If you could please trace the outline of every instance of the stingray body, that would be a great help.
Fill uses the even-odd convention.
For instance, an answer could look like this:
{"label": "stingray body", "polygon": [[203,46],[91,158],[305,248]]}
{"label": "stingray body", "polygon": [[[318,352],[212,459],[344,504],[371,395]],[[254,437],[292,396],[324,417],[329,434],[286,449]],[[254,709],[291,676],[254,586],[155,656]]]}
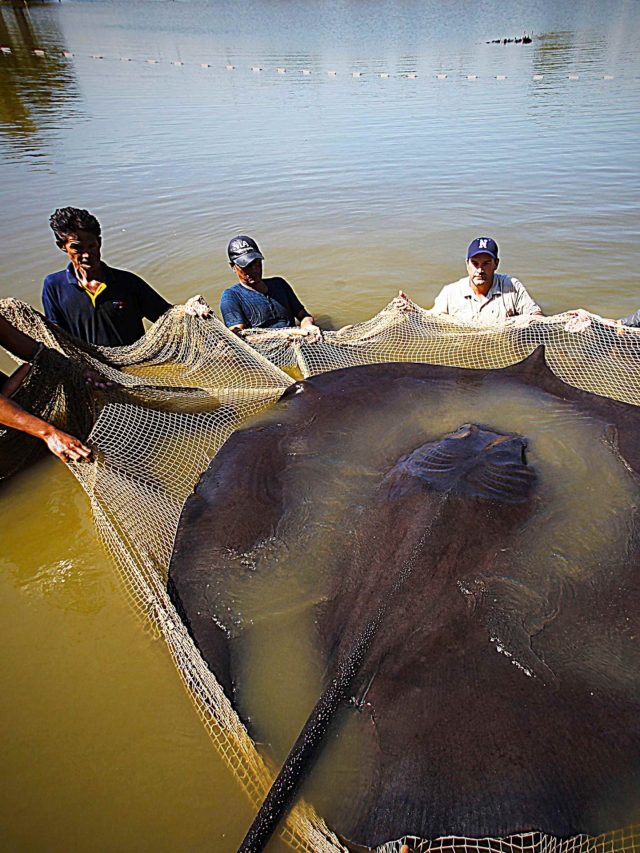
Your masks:
{"label": "stingray body", "polygon": [[[410,833],[427,839],[449,834],[479,837],[537,830],[558,836],[603,832],[630,823],[640,790],[640,694],[638,539],[632,518],[621,550],[626,558],[567,588],[538,588],[514,556],[526,525],[535,521],[546,492],[526,458],[526,438],[488,425],[465,423],[452,432],[416,443],[385,464],[356,524],[345,524],[341,557],[335,559],[324,602],[317,607],[317,649],[326,661],[328,688],[301,739],[296,764],[302,766],[311,754],[305,747],[341,700],[353,701],[355,724],[369,751],[358,792],[338,814],[336,829],[355,843],[371,846]],[[548,370],[541,350],[519,365],[491,372],[411,364],[375,365],[333,372],[294,385],[278,405],[276,416],[234,434],[213,461],[183,510],[170,569],[172,596],[209,666],[230,692],[233,684],[223,603],[217,597],[213,574],[230,572],[227,555],[249,553],[275,535],[290,507],[292,482],[301,457],[314,452],[314,433],[330,430],[337,419],[344,434],[367,418],[382,398],[437,382],[482,383],[487,394],[493,386],[532,387],[599,420],[615,455],[634,476],[640,469],[640,411],[569,387]],[[608,680],[601,661],[576,661],[582,635],[601,634],[621,676]]]}

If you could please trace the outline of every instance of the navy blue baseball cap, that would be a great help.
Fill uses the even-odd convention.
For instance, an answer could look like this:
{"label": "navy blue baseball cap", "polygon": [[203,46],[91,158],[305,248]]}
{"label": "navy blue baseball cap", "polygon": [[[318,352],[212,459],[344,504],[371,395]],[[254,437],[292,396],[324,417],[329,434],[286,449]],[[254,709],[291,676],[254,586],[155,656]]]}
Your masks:
{"label": "navy blue baseball cap", "polygon": [[478,237],[471,242],[468,247],[466,256],[467,260],[479,254],[485,253],[491,255],[496,260],[498,260],[498,245],[491,237]]}
{"label": "navy blue baseball cap", "polygon": [[251,237],[244,235],[238,235],[229,242],[227,250],[228,256],[231,263],[240,267],[244,268],[257,259],[264,259],[257,244]]}

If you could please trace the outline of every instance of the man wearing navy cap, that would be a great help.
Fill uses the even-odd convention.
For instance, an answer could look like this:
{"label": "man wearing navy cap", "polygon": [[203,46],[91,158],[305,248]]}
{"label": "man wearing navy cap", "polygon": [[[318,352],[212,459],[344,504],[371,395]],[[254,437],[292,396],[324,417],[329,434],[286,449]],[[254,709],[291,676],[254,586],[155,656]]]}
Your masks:
{"label": "man wearing navy cap", "polygon": [[541,308],[535,303],[519,280],[509,275],[496,272],[499,262],[498,247],[496,241],[489,237],[479,237],[471,242],[467,250],[466,263],[468,275],[460,280],[445,286],[436,298],[432,313],[441,315],[446,314],[459,321],[484,324],[499,324],[517,316],[543,316]]}
{"label": "man wearing navy cap", "polygon": [[229,242],[227,250],[230,267],[234,270],[239,282],[223,291],[220,308],[225,325],[233,331],[238,333],[247,328],[280,328],[293,327],[298,320],[302,330],[309,331],[317,331],[313,318],[298,299],[290,285],[281,277],[263,278],[262,262],[264,258],[255,240],[245,235],[238,235]]}

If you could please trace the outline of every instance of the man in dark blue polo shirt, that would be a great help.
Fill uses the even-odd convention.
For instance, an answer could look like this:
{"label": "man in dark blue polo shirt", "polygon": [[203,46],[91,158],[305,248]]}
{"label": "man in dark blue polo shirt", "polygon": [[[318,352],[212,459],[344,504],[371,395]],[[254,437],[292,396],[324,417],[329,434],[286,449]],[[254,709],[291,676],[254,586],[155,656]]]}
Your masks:
{"label": "man in dark blue polo shirt", "polygon": [[224,291],[221,298],[220,309],[225,325],[236,333],[251,328],[285,328],[295,326],[297,319],[301,328],[307,330],[316,329],[313,318],[298,299],[290,285],[283,278],[277,277],[263,278],[262,262],[264,258],[255,242],[250,236],[240,235],[233,238],[228,245],[227,251],[230,265],[238,277],[238,282]]}
{"label": "man in dark blue polo shirt", "polygon": [[173,306],[134,273],[110,267],[101,260],[101,229],[98,220],[86,210],[69,207],[55,210],[50,219],[57,246],[68,255],[70,262],[64,270],[48,275],[44,281],[42,299],[46,317],[74,336],[94,345],[111,347],[131,344],[144,335],[143,317],[153,322]]}

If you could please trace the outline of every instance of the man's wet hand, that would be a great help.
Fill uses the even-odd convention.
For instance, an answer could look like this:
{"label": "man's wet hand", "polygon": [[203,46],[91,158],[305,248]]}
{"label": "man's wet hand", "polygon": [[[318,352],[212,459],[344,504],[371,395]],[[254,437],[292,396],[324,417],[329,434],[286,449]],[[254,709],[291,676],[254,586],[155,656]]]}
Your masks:
{"label": "man's wet hand", "polygon": [[415,310],[415,307],[407,295],[401,290],[400,290],[397,297],[394,298],[392,302],[393,307],[403,312],[410,312]]}
{"label": "man's wet hand", "polygon": [[82,375],[85,382],[95,388],[103,390],[115,386],[116,383],[108,379],[95,369],[87,367],[83,369]]}
{"label": "man's wet hand", "polygon": [[312,343],[321,340],[322,336],[322,330],[317,326],[315,324],[309,323],[295,330],[298,334],[305,337],[306,342]]}
{"label": "man's wet hand", "polygon": [[564,330],[570,333],[578,333],[584,331],[592,325],[592,316],[585,309],[578,309],[567,312],[569,318],[564,326]]}
{"label": "man's wet hand", "polygon": [[524,329],[528,328],[531,324],[533,320],[533,315],[528,315],[517,315],[513,317],[508,319],[508,323],[512,328],[519,329]]}
{"label": "man's wet hand", "polygon": [[64,462],[74,461],[75,462],[91,458],[91,450],[87,447],[78,439],[68,434],[63,431],[52,427],[50,432],[46,435],[44,439],[48,449]]}
{"label": "man's wet hand", "polygon": [[211,317],[213,312],[211,308],[206,301],[201,295],[196,295],[187,300],[185,304],[185,313],[191,316],[199,317],[205,319]]}

